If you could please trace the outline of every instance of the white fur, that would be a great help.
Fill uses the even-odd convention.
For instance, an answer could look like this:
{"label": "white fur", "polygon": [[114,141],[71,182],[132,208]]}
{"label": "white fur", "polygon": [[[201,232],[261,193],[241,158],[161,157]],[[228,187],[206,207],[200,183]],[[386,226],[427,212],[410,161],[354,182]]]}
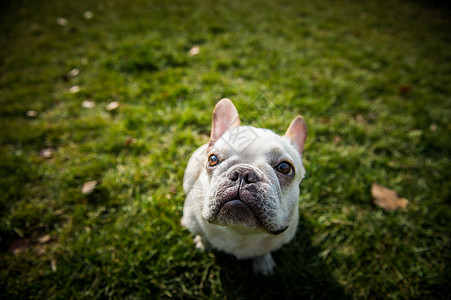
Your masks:
{"label": "white fur", "polygon": [[[280,136],[269,130],[247,126],[229,128],[207,153],[208,145],[203,145],[194,152],[189,161],[185,173],[183,187],[187,195],[183,212],[182,225],[189,229],[196,236],[196,245],[200,248],[210,246],[235,256],[239,259],[254,258],[254,270],[260,273],[267,274],[271,273],[275,265],[270,253],[290,241],[296,233],[299,215],[299,185],[305,173],[301,157],[296,147],[288,138]],[[212,212],[212,204],[215,200],[218,186],[227,180],[226,175],[229,169],[238,165],[246,165],[262,176],[264,182],[265,198],[272,217],[268,221],[268,226],[277,227],[289,226],[282,234],[275,235],[262,230],[239,225],[221,226],[210,223],[206,220]],[[267,161],[282,156],[291,161],[295,165],[296,173],[289,185],[282,187],[277,178],[277,172]],[[209,177],[206,170],[208,154],[212,152],[225,159]]]}

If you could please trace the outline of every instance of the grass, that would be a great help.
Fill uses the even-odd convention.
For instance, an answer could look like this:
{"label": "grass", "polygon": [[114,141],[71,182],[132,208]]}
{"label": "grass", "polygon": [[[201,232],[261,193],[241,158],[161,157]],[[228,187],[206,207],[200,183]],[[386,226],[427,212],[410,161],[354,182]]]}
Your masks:
{"label": "grass", "polygon": [[[451,45],[449,8],[439,3],[401,0],[366,1],[222,1],[65,1],[24,0],[1,3],[0,44],[0,274],[0,298],[231,298],[264,298],[305,296],[311,298],[450,298],[450,221]],[[310,131],[305,150],[306,178],[301,185],[301,223],[295,240],[274,254],[278,267],[275,276],[264,278],[252,274],[250,263],[217,252],[207,253],[195,251],[190,234],[179,226],[184,198],[180,183],[190,153],[208,139],[213,106],[222,96],[233,99],[245,124],[271,128],[282,134],[295,114],[304,114]],[[370,185],[378,181],[409,200],[407,208],[387,213],[372,204]],[[95,180],[99,183],[91,194],[82,194],[83,183]],[[109,112],[105,106],[116,100],[121,106]],[[201,53],[191,57],[187,53],[197,44]],[[95,102],[94,108],[82,107],[86,100]],[[57,18],[67,19],[67,24],[57,25]],[[75,85],[81,89],[75,93],[68,91]],[[36,111],[36,117],[27,116],[28,111]],[[69,73],[76,67],[80,74]],[[86,19],[86,10],[94,14]]]}

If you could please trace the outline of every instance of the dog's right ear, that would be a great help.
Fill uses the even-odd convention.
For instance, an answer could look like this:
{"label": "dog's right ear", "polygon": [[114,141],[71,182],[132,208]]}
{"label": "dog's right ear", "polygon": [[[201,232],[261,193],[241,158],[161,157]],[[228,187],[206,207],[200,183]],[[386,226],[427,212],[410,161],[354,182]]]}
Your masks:
{"label": "dog's right ear", "polygon": [[301,116],[297,116],[291,123],[284,136],[290,139],[297,148],[298,151],[301,155],[302,157],[305,142],[307,135],[307,126],[303,117]]}
{"label": "dog's right ear", "polygon": [[214,144],[223,134],[228,128],[240,126],[240,122],[238,112],[236,108],[230,99],[224,98],[217,103],[213,112],[212,126],[210,139],[209,144],[208,151]]}

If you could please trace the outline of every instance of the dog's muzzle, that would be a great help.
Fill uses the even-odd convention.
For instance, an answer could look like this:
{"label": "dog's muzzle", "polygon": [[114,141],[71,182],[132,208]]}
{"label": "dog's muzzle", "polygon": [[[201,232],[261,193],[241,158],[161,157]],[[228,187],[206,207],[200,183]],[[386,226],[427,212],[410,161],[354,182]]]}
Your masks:
{"label": "dog's muzzle", "polygon": [[274,235],[278,235],[285,231],[288,227],[278,228],[271,228],[274,226],[269,226],[269,220],[274,216],[275,207],[270,207],[268,202],[265,198],[266,191],[263,187],[263,175],[259,174],[258,170],[245,166],[237,166],[229,171],[226,177],[227,179],[223,184],[221,191],[217,198],[218,201],[216,211],[208,220],[209,222],[225,226],[235,224],[240,224],[250,228],[266,231]]}

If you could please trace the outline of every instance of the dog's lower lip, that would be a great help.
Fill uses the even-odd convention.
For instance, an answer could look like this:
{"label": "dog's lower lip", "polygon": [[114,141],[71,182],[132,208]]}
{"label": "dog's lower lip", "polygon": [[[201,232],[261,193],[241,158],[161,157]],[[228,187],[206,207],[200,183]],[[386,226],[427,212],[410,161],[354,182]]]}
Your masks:
{"label": "dog's lower lip", "polygon": [[231,206],[244,206],[248,207],[248,205],[239,199],[233,199],[235,200],[231,200],[224,203],[223,204],[220,208],[220,211],[225,205],[226,207]]}
{"label": "dog's lower lip", "polygon": [[246,216],[247,220],[253,219],[255,223],[254,225],[260,228],[260,229],[264,229],[267,233],[274,235],[278,235],[284,232],[289,226],[279,229],[275,230],[268,229],[261,220],[258,215],[256,215],[254,210],[244,201],[239,198],[223,202],[219,208],[216,216],[206,221],[213,223],[217,222],[218,218],[222,220],[221,214],[226,214],[222,217],[228,218],[231,216],[229,215],[246,211],[250,214]]}
{"label": "dog's lower lip", "polygon": [[289,228],[287,227],[289,226],[285,227],[279,230],[271,231],[269,232],[272,233],[274,235],[278,235],[282,233],[287,229]]}
{"label": "dog's lower lip", "polygon": [[225,203],[234,204],[241,204],[246,205],[244,202],[239,199],[234,199],[236,200],[231,200]]}
{"label": "dog's lower lip", "polygon": [[235,207],[235,208],[240,206],[242,207],[246,207],[250,210],[249,206],[239,199],[232,199],[234,200],[230,200],[223,203],[222,204],[219,208],[216,216],[213,216],[207,219],[207,220],[209,223],[213,223],[217,220],[218,216],[221,212],[223,209],[227,209],[231,207]]}

